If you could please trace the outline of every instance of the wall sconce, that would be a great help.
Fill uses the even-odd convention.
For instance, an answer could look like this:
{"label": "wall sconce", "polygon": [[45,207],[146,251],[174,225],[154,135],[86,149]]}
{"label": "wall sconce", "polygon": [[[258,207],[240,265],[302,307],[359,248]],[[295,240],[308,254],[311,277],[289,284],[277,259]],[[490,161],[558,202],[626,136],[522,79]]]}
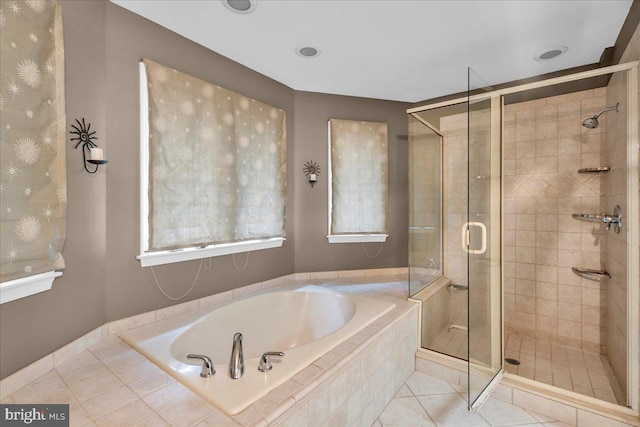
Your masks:
{"label": "wall sconce", "polygon": [[320,168],[318,164],[316,162],[312,161],[308,161],[307,163],[306,161],[303,171],[308,178],[312,188],[313,188],[316,182],[317,182],[317,178],[320,173]]}
{"label": "wall sconce", "polygon": [[[86,171],[91,174],[96,173],[100,165],[108,163],[104,158],[103,150],[97,147],[97,145],[92,141],[98,139],[95,135],[96,131],[90,132],[91,123],[85,124],[85,119],[82,117],[82,123],[76,119],[77,126],[72,124],[71,127],[76,130],[69,132],[78,136],[70,139],[73,141],[78,141],[74,148],[76,149],[82,144],[83,164]],[[95,164],[95,168],[93,171],[89,170],[87,163]],[[89,154],[89,158],[87,160],[87,154]]]}

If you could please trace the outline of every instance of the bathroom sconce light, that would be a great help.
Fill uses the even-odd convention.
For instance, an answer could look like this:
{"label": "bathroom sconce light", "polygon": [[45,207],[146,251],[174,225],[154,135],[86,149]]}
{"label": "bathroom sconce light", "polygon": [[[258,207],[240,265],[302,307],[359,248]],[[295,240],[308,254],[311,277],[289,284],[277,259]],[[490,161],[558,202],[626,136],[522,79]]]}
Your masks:
{"label": "bathroom sconce light", "polygon": [[308,161],[307,163],[306,161],[303,171],[308,178],[312,188],[313,188],[316,182],[317,182],[317,178],[320,173],[320,168],[318,164],[316,162],[312,161]]}
{"label": "bathroom sconce light", "polygon": [[[103,159],[103,150],[97,147],[97,145],[92,141],[98,139],[95,135],[96,131],[90,132],[91,123],[85,124],[85,119],[82,117],[82,123],[76,119],[77,126],[71,124],[71,127],[76,130],[69,132],[78,136],[74,138],[71,138],[71,141],[78,141],[74,148],[76,149],[82,144],[83,164],[85,169],[88,173],[92,174],[96,173],[100,165],[108,163],[108,160]],[[95,164],[95,168],[93,171],[89,170],[87,163]],[[87,153],[89,154],[89,158],[87,160]]]}

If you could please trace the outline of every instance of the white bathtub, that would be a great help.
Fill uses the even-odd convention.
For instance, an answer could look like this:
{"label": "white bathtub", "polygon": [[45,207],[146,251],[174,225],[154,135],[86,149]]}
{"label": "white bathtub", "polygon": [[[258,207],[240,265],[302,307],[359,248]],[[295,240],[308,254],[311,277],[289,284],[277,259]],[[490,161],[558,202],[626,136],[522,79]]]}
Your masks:
{"label": "white bathtub", "polygon": [[[394,307],[393,303],[357,296],[352,296],[314,285],[283,286],[273,291],[237,300],[216,309],[191,313],[162,321],[123,333],[120,337],[178,380],[229,415],[237,414],[336,346]],[[233,381],[227,373],[233,335],[237,332],[242,333],[245,368],[243,378]],[[207,379],[199,377],[202,363],[185,358],[188,353],[205,354],[214,361],[216,375]],[[282,351],[286,354],[280,361],[272,359],[273,369],[267,373],[257,371],[260,356],[266,351]]]}

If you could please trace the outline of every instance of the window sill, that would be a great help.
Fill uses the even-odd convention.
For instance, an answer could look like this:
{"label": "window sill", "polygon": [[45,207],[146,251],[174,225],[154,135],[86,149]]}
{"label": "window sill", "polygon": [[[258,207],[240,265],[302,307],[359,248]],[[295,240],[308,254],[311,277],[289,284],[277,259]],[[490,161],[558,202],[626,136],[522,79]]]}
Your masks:
{"label": "window sill", "polygon": [[142,267],[146,267],[192,260],[220,256],[238,253],[281,247],[285,239],[281,237],[262,240],[256,240],[232,243],[212,245],[202,248],[187,248],[170,251],[165,251],[145,253],[136,257],[140,262]]}
{"label": "window sill", "polygon": [[388,234],[350,234],[348,235],[328,235],[327,238],[330,243],[372,243],[376,242],[381,243],[387,242],[386,241]]}
{"label": "window sill", "polygon": [[49,290],[51,289],[54,279],[61,276],[62,272],[51,271],[31,276],[12,280],[0,283],[0,304],[2,304],[32,295]]}

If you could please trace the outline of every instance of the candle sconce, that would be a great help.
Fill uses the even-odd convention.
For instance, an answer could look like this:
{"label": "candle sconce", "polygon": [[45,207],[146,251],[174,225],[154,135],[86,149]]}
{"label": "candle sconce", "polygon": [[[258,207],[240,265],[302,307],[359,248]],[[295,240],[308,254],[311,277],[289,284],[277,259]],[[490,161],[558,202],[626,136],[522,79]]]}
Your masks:
{"label": "candle sconce", "polygon": [[[81,122],[76,119],[77,126],[72,124],[71,127],[76,131],[70,131],[71,135],[76,133],[77,137],[71,138],[71,141],[78,141],[74,148],[77,149],[80,145],[82,146],[83,160],[83,164],[86,171],[91,174],[95,174],[100,166],[109,162],[103,158],[103,150],[98,147],[94,140],[98,139],[95,135],[97,131],[90,132],[91,123],[85,124],[85,120],[83,117]],[[95,169],[93,171],[89,170],[87,163],[95,165]],[[89,158],[87,160],[87,154],[89,154]]]}
{"label": "candle sconce", "polygon": [[318,164],[313,161],[309,161],[305,163],[305,168],[304,166],[303,171],[308,178],[312,188],[313,188],[316,182],[317,182],[317,178],[320,173],[320,168]]}

